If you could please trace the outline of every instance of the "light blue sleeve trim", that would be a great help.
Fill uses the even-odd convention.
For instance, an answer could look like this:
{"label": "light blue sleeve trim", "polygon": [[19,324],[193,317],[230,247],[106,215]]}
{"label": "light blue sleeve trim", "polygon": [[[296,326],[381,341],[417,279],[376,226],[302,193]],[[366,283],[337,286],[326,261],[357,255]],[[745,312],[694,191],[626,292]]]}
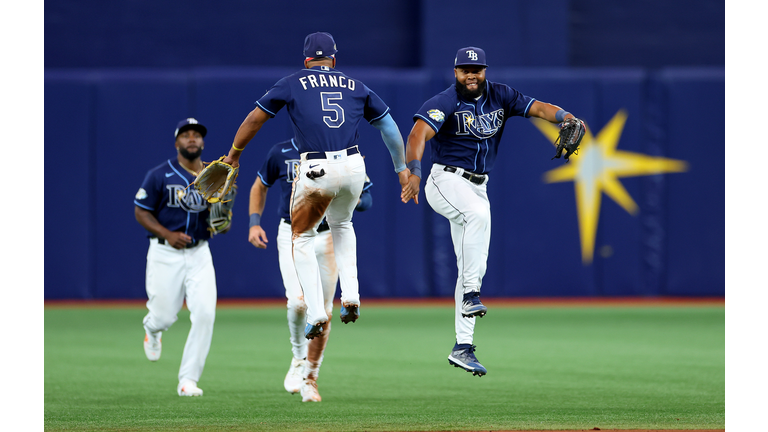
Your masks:
{"label": "light blue sleeve trim", "polygon": [[526,118],[530,117],[528,113],[529,110],[532,105],[536,100],[537,99],[533,98],[532,99],[529,103],[524,111],[524,117]]}
{"label": "light blue sleeve trim", "polygon": [[406,169],[404,146],[404,142],[397,125],[391,115],[388,114],[381,119],[371,124],[381,132],[382,138],[390,152],[395,168],[395,172],[399,173]]}
{"label": "light blue sleeve trim", "polygon": [[432,127],[435,132],[438,132],[439,129],[428,119],[425,117],[419,114],[415,114],[414,116],[425,121],[431,127]]}
{"label": "light blue sleeve trim", "polygon": [[275,117],[276,115],[277,114],[273,113],[265,108],[257,101],[254,103],[261,109],[265,112],[272,117]]}
{"label": "light blue sleeve trim", "polygon": [[383,118],[387,115],[389,114],[390,110],[389,106],[384,113],[378,117],[374,119],[372,119],[369,123],[371,124]]}
{"label": "light blue sleeve trim", "polygon": [[267,183],[260,172],[257,172],[257,175],[262,183],[263,184],[268,188],[272,186],[272,184]]}
{"label": "light blue sleeve trim", "polygon": [[146,210],[150,211],[154,211],[154,208],[149,207],[142,204],[135,200],[134,199],[134,204],[139,207]]}

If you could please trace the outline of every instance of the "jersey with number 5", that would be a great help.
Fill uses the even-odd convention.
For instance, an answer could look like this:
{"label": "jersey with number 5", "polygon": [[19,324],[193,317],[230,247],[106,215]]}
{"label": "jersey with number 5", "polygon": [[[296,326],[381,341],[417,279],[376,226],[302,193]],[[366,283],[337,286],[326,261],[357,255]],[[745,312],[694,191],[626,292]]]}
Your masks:
{"label": "jersey with number 5", "polygon": [[359,140],[358,126],[362,118],[370,123],[380,119],[388,114],[389,108],[377,95],[361,82],[327,66],[316,66],[310,69],[303,69],[278,81],[263,97],[256,101],[256,105],[273,118],[279,110],[286,106],[293,125],[295,140],[300,153],[322,151],[338,151],[357,145]]}

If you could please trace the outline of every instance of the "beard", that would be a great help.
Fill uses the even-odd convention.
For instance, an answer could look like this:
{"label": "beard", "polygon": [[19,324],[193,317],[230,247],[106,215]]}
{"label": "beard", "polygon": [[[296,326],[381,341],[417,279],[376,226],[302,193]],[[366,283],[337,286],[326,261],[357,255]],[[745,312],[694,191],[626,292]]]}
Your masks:
{"label": "beard", "polygon": [[196,151],[192,152],[190,152],[185,148],[182,147],[178,148],[179,153],[185,158],[191,161],[195,160],[201,156],[202,152],[202,147],[199,147]]}
{"label": "beard", "polygon": [[472,91],[468,90],[466,86],[462,84],[456,78],[456,83],[455,83],[457,91],[460,95],[466,99],[471,100],[475,99],[483,94],[486,88],[486,80],[482,80],[481,82],[478,82],[478,86],[477,90]]}

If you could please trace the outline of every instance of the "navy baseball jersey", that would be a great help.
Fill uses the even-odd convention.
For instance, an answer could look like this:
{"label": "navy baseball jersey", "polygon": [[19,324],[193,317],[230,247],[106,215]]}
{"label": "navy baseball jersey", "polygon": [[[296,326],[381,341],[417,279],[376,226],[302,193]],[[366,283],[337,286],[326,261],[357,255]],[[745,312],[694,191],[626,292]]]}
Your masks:
{"label": "navy baseball jersey", "polygon": [[[275,145],[268,151],[267,158],[258,172],[258,175],[262,183],[269,188],[278,183],[280,187],[281,198],[278,207],[278,217],[290,220],[290,202],[292,191],[292,184],[300,164],[300,156],[295,139],[293,139]],[[372,198],[370,192],[372,184],[367,178],[360,198],[361,201],[355,209],[362,212],[372,205]]]}
{"label": "navy baseball jersey", "polygon": [[529,109],[535,100],[504,84],[487,81],[487,89],[478,100],[466,100],[457,93],[455,84],[425,102],[418,112],[414,115],[414,121],[420,119],[426,122],[437,133],[431,140],[431,159],[433,163],[459,167],[476,174],[486,174],[492,170],[497,155],[499,143],[507,120],[513,116],[529,117]]}
{"label": "navy baseball jersey", "polygon": [[256,102],[257,106],[273,118],[280,109],[286,106],[292,122],[295,140],[299,153],[325,151],[338,151],[357,145],[359,140],[358,125],[363,118],[370,123],[383,118],[389,112],[389,108],[377,95],[361,82],[327,66],[317,66],[310,69],[304,69],[281,79],[260,99]]}
{"label": "navy baseball jersey", "polygon": [[[135,205],[151,212],[162,226],[171,231],[182,232],[192,237],[192,241],[210,238],[207,221],[209,214],[207,201],[191,185],[196,177],[184,169],[176,159],[170,159],[149,171],[135,197]],[[177,193],[182,190],[185,195],[181,199]],[[155,235],[149,232],[150,237]]]}

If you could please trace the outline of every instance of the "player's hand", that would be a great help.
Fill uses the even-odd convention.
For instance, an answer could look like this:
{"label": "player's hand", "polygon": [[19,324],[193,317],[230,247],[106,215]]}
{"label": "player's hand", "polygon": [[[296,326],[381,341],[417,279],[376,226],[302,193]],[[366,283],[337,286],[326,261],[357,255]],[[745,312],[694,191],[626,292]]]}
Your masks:
{"label": "player's hand", "polygon": [[192,241],[192,238],[188,235],[181,232],[170,232],[165,239],[167,243],[171,246],[176,249],[182,249],[186,247],[186,245]]}
{"label": "player's hand", "polygon": [[257,248],[266,249],[268,241],[267,237],[265,232],[260,225],[255,225],[249,229],[249,236],[248,241],[252,244]]}
{"label": "player's hand", "polygon": [[232,157],[232,155],[233,151],[230,151],[230,154],[224,157],[225,158],[221,161],[228,164],[235,168],[239,167],[239,157],[236,159]]}
{"label": "player's hand", "polygon": [[417,205],[418,203],[418,196],[420,189],[420,178],[415,175],[410,175],[405,185],[401,184],[402,186],[401,199],[403,203],[408,203],[412,198]]}

